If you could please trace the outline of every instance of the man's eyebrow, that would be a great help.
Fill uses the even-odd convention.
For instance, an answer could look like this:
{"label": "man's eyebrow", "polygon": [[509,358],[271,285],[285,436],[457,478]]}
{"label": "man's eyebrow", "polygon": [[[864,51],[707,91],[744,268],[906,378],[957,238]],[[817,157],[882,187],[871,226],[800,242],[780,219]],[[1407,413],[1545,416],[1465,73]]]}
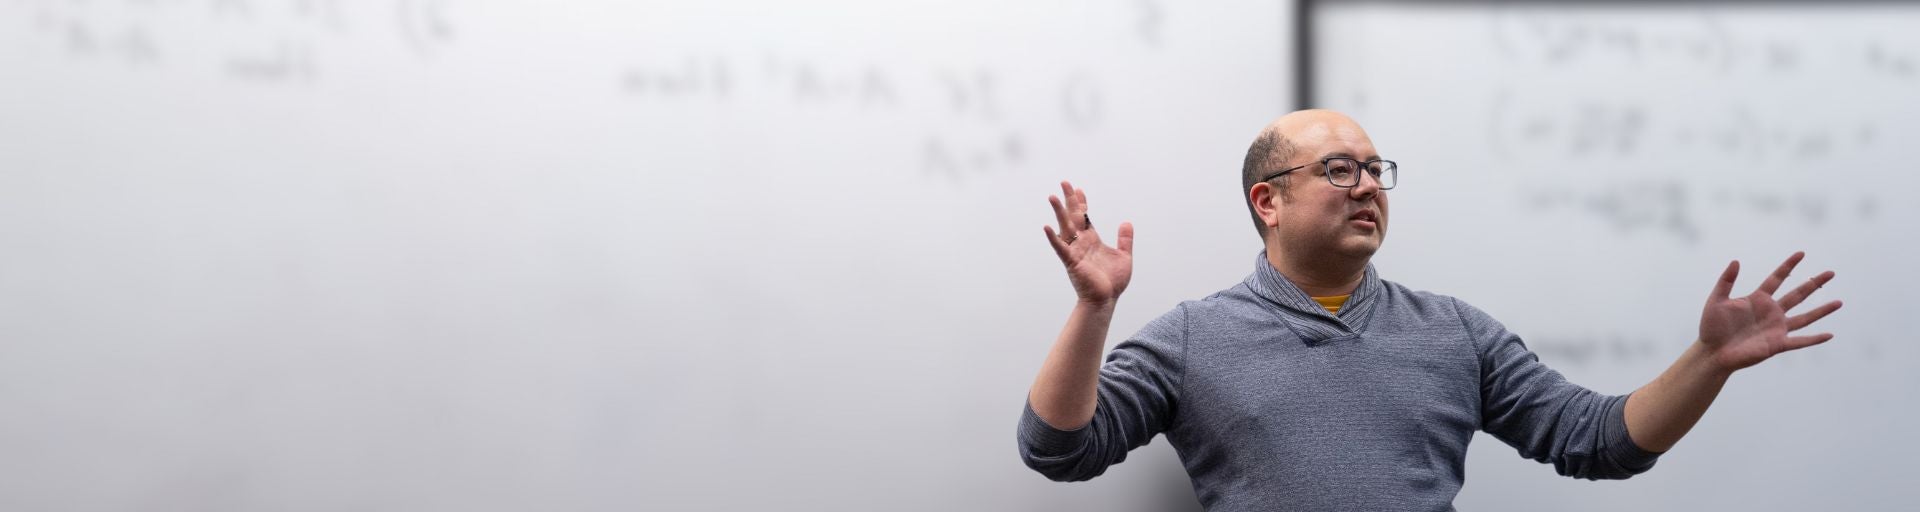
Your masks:
{"label": "man's eyebrow", "polygon": [[[1351,153],[1343,151],[1335,151],[1322,156],[1322,160],[1329,158],[1348,158],[1350,159],[1363,160],[1356,157]],[[1376,154],[1362,161],[1378,160],[1381,158]]]}

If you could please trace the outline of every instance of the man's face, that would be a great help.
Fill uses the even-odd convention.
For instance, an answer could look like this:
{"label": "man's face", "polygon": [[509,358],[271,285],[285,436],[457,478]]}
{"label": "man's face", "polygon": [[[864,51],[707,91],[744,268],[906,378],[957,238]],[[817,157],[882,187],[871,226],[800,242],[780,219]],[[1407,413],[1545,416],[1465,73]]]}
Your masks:
{"label": "man's face", "polygon": [[1274,196],[1276,232],[1281,248],[1294,255],[1307,258],[1369,259],[1382,245],[1388,222],[1388,197],[1371,175],[1362,172],[1358,184],[1350,188],[1336,187],[1328,181],[1322,160],[1328,157],[1345,157],[1367,162],[1380,158],[1366,133],[1352,120],[1337,114],[1312,116],[1297,123],[1282,123],[1282,133],[1295,143],[1297,150],[1280,169],[1307,165],[1272,181],[1287,180],[1285,192]]}

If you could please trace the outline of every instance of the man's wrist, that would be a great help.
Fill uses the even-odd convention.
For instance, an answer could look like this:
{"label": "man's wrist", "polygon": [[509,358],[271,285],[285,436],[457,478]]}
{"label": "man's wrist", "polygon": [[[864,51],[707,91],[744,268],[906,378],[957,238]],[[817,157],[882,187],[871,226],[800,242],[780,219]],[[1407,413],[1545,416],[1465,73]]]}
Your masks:
{"label": "man's wrist", "polygon": [[1099,312],[1110,313],[1116,308],[1117,302],[1117,297],[1104,300],[1095,300],[1084,298],[1078,298],[1076,305],[1076,309],[1083,309],[1092,312]]}
{"label": "man's wrist", "polygon": [[1684,362],[1684,366],[1697,375],[1704,377],[1724,380],[1728,378],[1738,369],[1721,363],[1714,357],[1712,348],[1702,341],[1696,340],[1682,356]]}

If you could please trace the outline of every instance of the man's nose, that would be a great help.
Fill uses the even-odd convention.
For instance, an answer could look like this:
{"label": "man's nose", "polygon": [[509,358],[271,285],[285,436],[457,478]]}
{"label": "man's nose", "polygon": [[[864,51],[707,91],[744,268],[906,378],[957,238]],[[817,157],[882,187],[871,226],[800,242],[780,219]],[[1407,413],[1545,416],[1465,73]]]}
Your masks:
{"label": "man's nose", "polygon": [[1351,198],[1358,200],[1362,200],[1370,198],[1375,195],[1380,191],[1380,180],[1368,172],[1360,172],[1358,182],[1352,187],[1348,189]]}

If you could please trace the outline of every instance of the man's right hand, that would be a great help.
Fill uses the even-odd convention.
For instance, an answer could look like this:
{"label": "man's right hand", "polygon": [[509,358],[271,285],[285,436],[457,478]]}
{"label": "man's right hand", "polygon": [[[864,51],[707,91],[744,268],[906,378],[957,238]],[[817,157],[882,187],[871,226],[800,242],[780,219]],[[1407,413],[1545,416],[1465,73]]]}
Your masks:
{"label": "man's right hand", "polygon": [[1050,196],[1049,200],[1059,223],[1058,234],[1051,225],[1043,228],[1049,241],[1064,265],[1071,283],[1081,302],[1102,306],[1111,306],[1128,285],[1131,276],[1132,258],[1133,226],[1125,221],[1118,228],[1117,248],[1106,245],[1091,224],[1087,211],[1087,200],[1083,189],[1074,189],[1069,182],[1063,181],[1061,185],[1066,203],[1059,196]]}

